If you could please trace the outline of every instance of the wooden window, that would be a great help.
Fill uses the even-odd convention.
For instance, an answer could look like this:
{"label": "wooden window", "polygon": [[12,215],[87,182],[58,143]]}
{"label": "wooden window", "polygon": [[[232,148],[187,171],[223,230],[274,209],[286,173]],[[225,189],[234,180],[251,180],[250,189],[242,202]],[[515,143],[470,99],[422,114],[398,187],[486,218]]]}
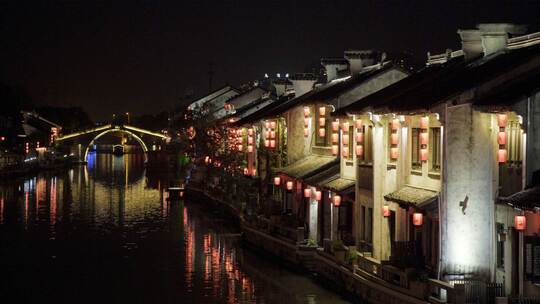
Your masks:
{"label": "wooden window", "polygon": [[430,159],[431,163],[431,167],[430,170],[432,171],[439,172],[441,168],[441,128],[437,127],[437,128],[430,128],[431,138],[430,144],[431,148],[431,155]]}
{"label": "wooden window", "polygon": [[514,163],[521,163],[522,159],[523,148],[522,141],[522,131],[519,122],[515,121],[509,121],[506,128],[507,134],[507,142],[508,156],[507,161]]}
{"label": "wooden window", "polygon": [[414,170],[420,170],[422,166],[421,162],[420,153],[420,147],[421,149],[420,141],[420,137],[421,129],[419,128],[412,128],[411,137],[411,168]]}

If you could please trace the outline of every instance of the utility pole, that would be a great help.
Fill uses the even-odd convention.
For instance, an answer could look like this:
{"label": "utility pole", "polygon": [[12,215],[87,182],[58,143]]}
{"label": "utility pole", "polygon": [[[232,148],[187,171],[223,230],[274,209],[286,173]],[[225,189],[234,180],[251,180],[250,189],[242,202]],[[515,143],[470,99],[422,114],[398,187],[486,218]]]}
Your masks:
{"label": "utility pole", "polygon": [[212,84],[214,73],[214,69],[213,71],[214,65],[214,63],[213,62],[209,62],[208,78],[209,82],[208,84],[209,86],[209,92],[213,91],[212,90]]}

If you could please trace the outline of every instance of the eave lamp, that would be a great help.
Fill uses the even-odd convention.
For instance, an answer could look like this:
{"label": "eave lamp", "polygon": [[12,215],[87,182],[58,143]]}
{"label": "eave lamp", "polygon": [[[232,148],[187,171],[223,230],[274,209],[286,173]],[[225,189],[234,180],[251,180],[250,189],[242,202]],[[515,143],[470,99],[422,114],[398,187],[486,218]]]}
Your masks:
{"label": "eave lamp", "polygon": [[293,182],[291,181],[287,181],[286,183],[286,187],[288,191],[292,191],[293,189]]}
{"label": "eave lamp", "polygon": [[305,188],[304,191],[304,197],[306,198],[310,198],[311,196],[311,190],[308,186],[308,188]]}
{"label": "eave lamp", "polygon": [[423,214],[418,212],[414,212],[412,217],[413,223],[414,226],[418,227],[422,226],[423,222]]}
{"label": "eave lamp", "polygon": [[315,198],[317,201],[321,201],[322,197],[322,192],[318,190],[316,191],[315,192]]}
{"label": "eave lamp", "polygon": [[526,219],[525,215],[516,215],[514,219],[514,221],[515,229],[518,231],[524,231],[526,228]]}
{"label": "eave lamp", "polygon": [[280,177],[274,177],[274,184],[275,186],[279,186],[281,182],[281,181]]}
{"label": "eave lamp", "polygon": [[384,217],[389,217],[390,215],[390,209],[388,205],[384,205],[382,209],[383,218]]}
{"label": "eave lamp", "polygon": [[335,207],[339,207],[341,203],[341,196],[336,194],[335,196],[334,194],[333,201]]}

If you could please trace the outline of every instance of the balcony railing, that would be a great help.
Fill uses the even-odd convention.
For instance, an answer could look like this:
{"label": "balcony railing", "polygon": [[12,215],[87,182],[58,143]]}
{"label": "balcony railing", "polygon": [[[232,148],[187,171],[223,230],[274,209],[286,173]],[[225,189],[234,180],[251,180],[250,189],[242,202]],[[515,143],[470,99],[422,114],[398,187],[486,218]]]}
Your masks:
{"label": "balcony railing", "polygon": [[423,258],[421,243],[418,241],[393,241],[391,244],[391,251],[390,262],[394,265],[401,268],[405,268],[410,267],[420,269],[424,267],[424,256]]}

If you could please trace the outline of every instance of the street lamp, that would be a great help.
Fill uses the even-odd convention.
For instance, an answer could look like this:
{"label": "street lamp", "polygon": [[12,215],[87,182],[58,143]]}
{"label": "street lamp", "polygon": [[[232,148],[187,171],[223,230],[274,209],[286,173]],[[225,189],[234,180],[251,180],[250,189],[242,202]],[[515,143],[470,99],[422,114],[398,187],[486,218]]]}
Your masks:
{"label": "street lamp", "polygon": [[127,124],[131,123],[130,122],[130,119],[129,112],[126,112],[127,120]]}

